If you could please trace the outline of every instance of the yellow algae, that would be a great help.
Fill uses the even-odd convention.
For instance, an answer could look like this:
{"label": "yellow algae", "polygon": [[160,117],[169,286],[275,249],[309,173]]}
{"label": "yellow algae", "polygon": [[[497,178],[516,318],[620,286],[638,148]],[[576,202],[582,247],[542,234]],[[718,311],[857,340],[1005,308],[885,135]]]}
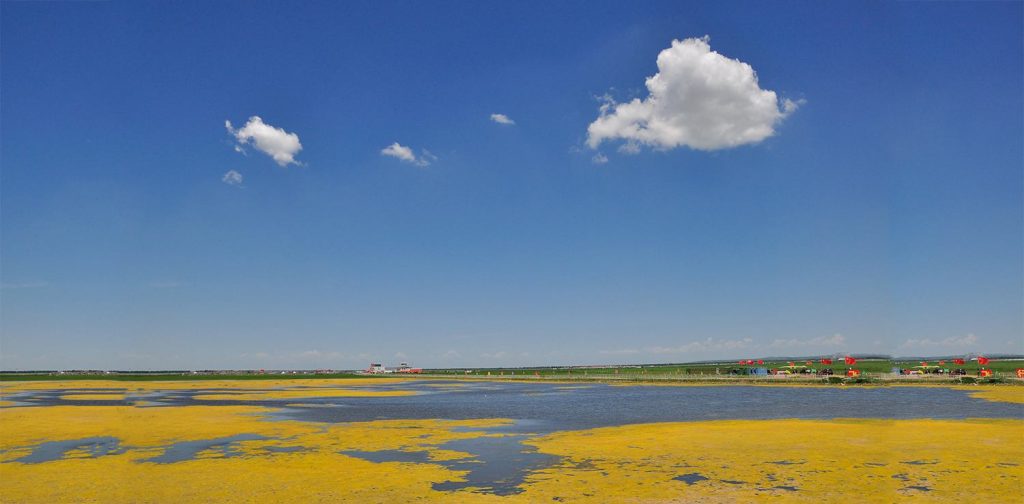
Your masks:
{"label": "yellow algae", "polygon": [[[254,501],[371,502],[416,501],[471,502],[744,502],[775,498],[799,501],[861,500],[871,502],[972,499],[1006,502],[1017,499],[1024,482],[1024,420],[749,420],[646,424],[560,432],[522,441],[558,458],[554,465],[528,474],[520,495],[498,496],[463,490],[448,492],[434,490],[431,484],[465,480],[466,472],[448,468],[441,462],[474,458],[470,454],[441,447],[449,441],[496,436],[478,429],[510,424],[511,420],[395,420],[331,424],[266,418],[277,409],[252,405],[156,407],[64,406],[0,408],[0,502],[250,502]],[[248,400],[324,396],[343,397],[355,391],[375,395],[382,392],[358,386],[386,383],[377,378],[350,387],[352,380],[303,381],[259,382],[155,382],[134,390],[228,389],[198,397]],[[33,464],[14,462],[43,442],[76,440],[101,437],[116,437],[119,449],[100,457],[86,448],[71,449],[59,460]],[[231,444],[227,459],[223,447],[202,449],[190,459],[172,463],[147,462],[177,442],[228,438],[242,434],[251,436]],[[345,453],[382,451],[427,452],[425,462],[371,462]],[[962,387],[980,398],[1012,401],[1021,387]],[[104,382],[112,393],[132,392],[135,384]],[[103,388],[76,382],[73,387],[56,387],[52,383],[29,390]],[[113,394],[76,394],[73,390],[63,397]]]}
{"label": "yellow algae", "polygon": [[[6,502],[250,502],[254,500],[335,502],[355,500],[392,501],[458,496],[458,501],[490,501],[495,497],[466,492],[442,493],[431,489],[432,482],[461,481],[464,473],[431,463],[374,463],[343,454],[347,451],[399,450],[430,453],[433,461],[467,458],[471,455],[437,448],[448,441],[485,436],[484,432],[469,430],[508,424],[509,420],[398,420],[336,424],[263,420],[270,408],[240,406],[132,407],[54,406],[4,409],[0,413],[0,499]],[[116,437],[124,451],[96,457],[80,449],[65,453],[63,459],[34,464],[11,462],[31,452],[31,447],[45,441],[75,440],[103,436]],[[203,449],[190,460],[166,464],[147,462],[173,443],[186,440],[211,440],[244,433],[267,438],[237,442],[233,448],[240,456],[224,458],[222,450]],[[270,449],[292,447],[300,451],[284,452]]]}
{"label": "yellow algae", "polygon": [[[29,382],[16,382],[0,385],[0,396],[8,396],[15,393],[49,390],[89,390],[88,393],[63,394],[62,398],[69,400],[123,399],[126,393],[131,395],[144,394],[152,392],[190,390],[202,391],[211,390],[210,394],[196,394],[195,399],[216,400],[259,400],[322,397],[390,397],[414,395],[415,391],[401,390],[369,390],[362,387],[400,382],[402,380],[380,379],[362,379],[324,380],[308,379],[299,384],[294,380],[275,380],[259,381],[245,380],[223,381],[179,381],[143,382],[129,384],[111,381],[59,382],[51,381]],[[118,393],[119,397],[108,396]]]}
{"label": "yellow algae", "polygon": [[970,396],[990,401],[1017,403],[1019,404],[1024,403],[1024,387],[1018,386],[1004,386],[1000,387],[990,387],[969,389],[971,390]]}
{"label": "yellow algae", "polygon": [[176,390],[233,388],[254,389],[307,386],[320,387],[347,387],[392,384],[405,382],[409,379],[397,378],[368,378],[328,379],[305,378],[299,379],[220,380],[166,380],[144,381],[92,380],[51,380],[0,382],[0,395],[15,392],[33,390],[92,389],[138,390],[142,391],[159,390]]}
{"label": "yellow algae", "polygon": [[287,390],[233,393],[199,394],[193,397],[199,400],[228,400],[247,401],[302,398],[329,397],[391,397],[415,395],[415,391],[393,390],[382,391],[364,390],[334,389],[308,389],[298,390],[291,389]]}
{"label": "yellow algae", "polygon": [[120,393],[112,393],[99,393],[77,394],[63,394],[61,397],[62,400],[121,400],[125,399],[125,395]]}
{"label": "yellow algae", "polygon": [[853,499],[875,502],[889,502],[919,499],[1012,501],[1019,498],[1024,479],[1024,422],[1017,420],[973,420],[969,421],[927,420],[748,420],[634,425],[554,434],[528,441],[542,452],[564,457],[560,463],[529,476],[523,497],[532,501],[651,501],[742,502],[780,496],[793,501],[835,501]]}
{"label": "yellow algae", "polygon": [[122,444],[141,447],[159,447],[176,441],[209,439],[247,433],[281,437],[318,430],[316,425],[296,422],[270,422],[262,420],[261,415],[272,411],[265,408],[245,406],[200,406],[139,408],[130,406],[50,406],[10,408],[0,410],[0,450],[48,441],[107,436],[117,437]]}
{"label": "yellow algae", "polygon": [[[430,488],[433,481],[458,480],[460,474],[435,464],[377,464],[336,453],[320,451],[228,458],[204,458],[171,464],[138,463],[121,454],[96,458],[63,460],[44,464],[8,464],[0,469],[3,477],[0,486],[5,502],[249,502],[255,501],[280,502],[308,501],[315,502],[393,502],[422,499],[438,493]],[[467,495],[459,501],[467,501],[473,495]]]}

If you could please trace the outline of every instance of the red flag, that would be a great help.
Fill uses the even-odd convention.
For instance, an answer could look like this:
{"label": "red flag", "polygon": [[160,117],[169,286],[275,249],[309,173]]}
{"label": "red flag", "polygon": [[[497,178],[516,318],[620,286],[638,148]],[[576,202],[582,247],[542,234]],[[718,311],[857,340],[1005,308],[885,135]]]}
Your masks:
{"label": "red flag", "polygon": [[989,358],[979,356],[978,359],[979,366],[980,365],[985,365],[989,364],[990,360]]}
{"label": "red flag", "polygon": [[805,365],[810,366],[812,365],[812,361],[806,361]]}
{"label": "red flag", "polygon": [[925,361],[920,362],[921,366],[926,366],[929,364]]}
{"label": "red flag", "polygon": [[846,365],[853,365],[856,363],[856,359],[852,357],[848,356],[847,355],[844,359]]}
{"label": "red flag", "polygon": [[993,376],[993,374],[992,370],[988,369],[981,369],[980,372],[980,376],[985,377]]}
{"label": "red flag", "polygon": [[764,360],[760,360],[760,359],[757,361],[758,365],[762,365],[764,364]]}
{"label": "red flag", "polygon": [[964,365],[965,363],[965,359],[959,358],[955,359],[954,360],[954,364],[960,365]]}
{"label": "red flag", "polygon": [[941,366],[947,365],[945,360],[941,360],[937,363]]}
{"label": "red flag", "polygon": [[824,358],[820,360],[820,363],[824,365],[829,365],[833,364],[833,363],[832,359],[828,359]]}

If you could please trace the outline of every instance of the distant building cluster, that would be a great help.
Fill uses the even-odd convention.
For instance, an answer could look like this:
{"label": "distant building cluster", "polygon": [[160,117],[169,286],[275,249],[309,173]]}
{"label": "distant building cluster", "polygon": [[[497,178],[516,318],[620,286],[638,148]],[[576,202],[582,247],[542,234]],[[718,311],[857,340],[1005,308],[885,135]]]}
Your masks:
{"label": "distant building cluster", "polygon": [[410,367],[407,362],[403,362],[396,368],[389,369],[380,363],[371,363],[368,368],[362,372],[366,374],[388,374],[392,373],[411,374],[422,374],[424,369]]}

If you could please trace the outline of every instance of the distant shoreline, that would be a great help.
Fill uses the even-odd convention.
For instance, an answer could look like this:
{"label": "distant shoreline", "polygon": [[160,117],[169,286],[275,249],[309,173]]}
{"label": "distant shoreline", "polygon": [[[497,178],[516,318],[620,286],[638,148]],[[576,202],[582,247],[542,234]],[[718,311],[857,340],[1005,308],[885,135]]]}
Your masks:
{"label": "distant shoreline", "polygon": [[839,386],[850,385],[873,386],[941,386],[975,384],[987,385],[992,384],[1024,386],[1024,380],[1001,374],[993,378],[980,378],[976,376],[954,377],[944,375],[922,376],[910,376],[887,373],[872,373],[853,378],[792,375],[786,376],[722,375],[687,376],[669,375],[617,375],[595,374],[551,375],[510,374],[498,375],[475,374],[465,375],[427,373],[414,375],[405,375],[392,373],[375,375],[354,373],[281,375],[277,374],[213,374],[193,375],[171,374],[118,374],[114,375],[70,374],[61,375],[0,373],[0,382],[51,381],[55,382],[82,381],[144,382],[149,381],[268,381],[273,380],[292,381],[315,380],[384,379],[474,381],[506,381],[560,383],[574,384],[591,383],[630,385],[744,385],[767,386]]}

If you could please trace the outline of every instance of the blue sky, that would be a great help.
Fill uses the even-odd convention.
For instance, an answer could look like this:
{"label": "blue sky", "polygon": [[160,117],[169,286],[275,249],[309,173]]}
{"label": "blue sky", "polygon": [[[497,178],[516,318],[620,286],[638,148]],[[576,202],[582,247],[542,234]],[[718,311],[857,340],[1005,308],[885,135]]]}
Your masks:
{"label": "blue sky", "polygon": [[[0,363],[1,368],[353,368],[375,361],[431,366],[525,365],[679,361],[787,354],[877,352],[905,355],[1024,351],[1023,197],[1022,3],[376,2],[6,2],[0,5],[2,200]],[[718,88],[717,75],[744,76],[743,63],[756,72],[757,82]],[[644,84],[655,73],[668,90],[663,97]],[[253,115],[270,126],[250,136]],[[709,87],[694,95],[685,84],[701,81]],[[499,112],[516,124],[493,122]]]}

